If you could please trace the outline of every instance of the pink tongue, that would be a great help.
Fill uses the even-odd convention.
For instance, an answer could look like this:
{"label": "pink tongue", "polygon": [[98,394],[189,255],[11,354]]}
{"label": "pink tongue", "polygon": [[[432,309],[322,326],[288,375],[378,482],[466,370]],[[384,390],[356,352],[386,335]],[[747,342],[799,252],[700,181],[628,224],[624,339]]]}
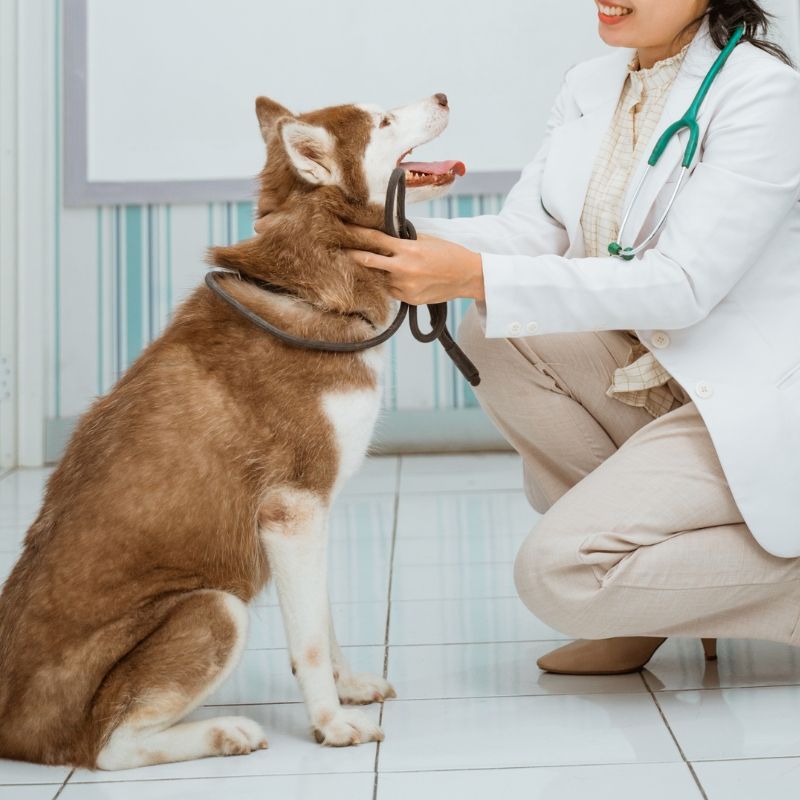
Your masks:
{"label": "pink tongue", "polygon": [[467,172],[463,162],[452,160],[448,161],[432,162],[401,162],[399,166],[403,167],[405,170],[419,172],[436,175],[442,175],[446,174],[451,170],[461,177]]}

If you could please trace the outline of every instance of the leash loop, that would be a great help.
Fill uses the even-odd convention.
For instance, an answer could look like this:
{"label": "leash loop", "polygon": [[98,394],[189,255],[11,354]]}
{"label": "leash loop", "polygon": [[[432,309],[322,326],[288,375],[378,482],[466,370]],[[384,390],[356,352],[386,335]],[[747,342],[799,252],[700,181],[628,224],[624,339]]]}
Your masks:
{"label": "leash loop", "polygon": [[[214,294],[259,328],[290,346],[327,352],[359,352],[378,346],[392,337],[399,330],[407,315],[412,334],[416,340],[426,343],[438,340],[451,360],[470,384],[476,386],[481,382],[478,370],[453,339],[447,327],[447,302],[427,304],[430,317],[431,330],[425,333],[420,329],[417,314],[418,307],[402,302],[395,318],[385,330],[373,337],[357,342],[329,342],[298,337],[286,332],[259,316],[223,289],[215,276],[235,274],[225,270],[218,269],[207,271],[204,282]],[[417,236],[414,226],[405,216],[405,171],[397,167],[390,176],[384,212],[384,232],[396,238],[416,240]],[[245,276],[246,279],[269,290],[279,289],[267,282]]]}
{"label": "leash loop", "polygon": [[[476,367],[453,339],[447,327],[447,302],[427,304],[432,329],[427,333],[423,333],[419,326],[417,315],[418,306],[409,306],[409,326],[415,339],[424,343],[439,340],[446,353],[468,382],[474,386],[480,384],[480,376]],[[405,239],[418,239],[414,225],[405,217],[405,171],[398,166],[393,172],[389,180],[385,207],[384,232],[395,237]]]}

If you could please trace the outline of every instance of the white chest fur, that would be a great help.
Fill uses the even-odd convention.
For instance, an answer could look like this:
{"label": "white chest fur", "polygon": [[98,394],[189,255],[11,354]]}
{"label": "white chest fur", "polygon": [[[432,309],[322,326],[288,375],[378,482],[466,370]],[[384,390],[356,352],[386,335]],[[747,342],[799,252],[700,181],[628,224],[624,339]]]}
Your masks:
{"label": "white chest fur", "polygon": [[380,408],[382,390],[380,380],[383,362],[381,346],[365,353],[362,357],[375,373],[376,381],[374,387],[349,391],[331,392],[323,395],[322,400],[323,409],[334,430],[339,454],[339,468],[334,491],[338,490],[341,486],[358,468],[369,444]]}

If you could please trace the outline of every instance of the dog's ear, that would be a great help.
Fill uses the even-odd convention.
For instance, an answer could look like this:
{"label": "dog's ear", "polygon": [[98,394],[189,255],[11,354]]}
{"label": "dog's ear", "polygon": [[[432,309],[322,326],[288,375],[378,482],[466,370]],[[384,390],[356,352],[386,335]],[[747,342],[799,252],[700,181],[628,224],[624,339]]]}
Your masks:
{"label": "dog's ear", "polygon": [[301,177],[308,182],[317,185],[332,184],[336,182],[334,153],[335,145],[332,135],[323,127],[302,122],[294,119],[281,121],[280,134],[287,153],[293,165]]}
{"label": "dog's ear", "polygon": [[278,120],[284,117],[293,117],[293,113],[280,104],[267,97],[260,96],[256,99],[255,108],[263,139],[266,143],[270,135],[275,129]]}

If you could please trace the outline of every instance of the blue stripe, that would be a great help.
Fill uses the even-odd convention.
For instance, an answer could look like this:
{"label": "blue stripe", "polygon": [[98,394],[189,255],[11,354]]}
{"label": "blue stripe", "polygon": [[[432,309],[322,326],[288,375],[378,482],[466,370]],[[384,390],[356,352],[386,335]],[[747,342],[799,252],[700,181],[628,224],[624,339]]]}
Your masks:
{"label": "blue stripe", "polygon": [[97,364],[97,393],[102,394],[104,390],[104,334],[104,291],[103,260],[103,208],[99,206],[96,210],[96,226],[97,230],[96,245],[97,277],[97,324],[98,334],[97,339],[98,343]]}
{"label": "blue stripe", "polygon": [[113,244],[114,308],[114,337],[116,357],[113,373],[115,379],[121,375],[123,368],[123,339],[121,326],[123,317],[121,269],[122,259],[121,252],[122,242],[120,206],[114,206]]}
{"label": "blue stripe", "polygon": [[127,206],[125,210],[125,298],[126,320],[126,367],[132,363],[141,351],[143,344],[143,327],[142,323],[143,301],[142,275],[143,267],[142,238],[142,208],[137,206]]}
{"label": "blue stripe", "polygon": [[154,209],[152,204],[147,204],[147,260],[146,267],[148,294],[147,310],[148,332],[148,341],[155,339],[158,334],[160,321],[159,308],[159,275],[157,253],[158,253],[156,236],[157,232]]}
{"label": "blue stripe", "polygon": [[474,215],[474,196],[461,195],[457,197],[457,217],[468,217]]}
{"label": "blue stripe", "polygon": [[390,400],[390,408],[396,411],[398,407],[397,386],[397,339],[393,337],[389,340],[390,350],[391,387]]}
{"label": "blue stripe", "polygon": [[166,226],[167,248],[167,309],[171,317],[173,307],[173,297],[172,252],[172,224],[171,205],[166,205]]}
{"label": "blue stripe", "polygon": [[237,241],[249,238],[253,236],[253,205],[249,202],[239,202],[236,209],[237,225]]}
{"label": "blue stripe", "polygon": [[441,406],[439,379],[439,357],[440,349],[438,345],[433,347],[428,347],[429,352],[433,361],[433,378],[434,400],[434,409],[439,409]]}

